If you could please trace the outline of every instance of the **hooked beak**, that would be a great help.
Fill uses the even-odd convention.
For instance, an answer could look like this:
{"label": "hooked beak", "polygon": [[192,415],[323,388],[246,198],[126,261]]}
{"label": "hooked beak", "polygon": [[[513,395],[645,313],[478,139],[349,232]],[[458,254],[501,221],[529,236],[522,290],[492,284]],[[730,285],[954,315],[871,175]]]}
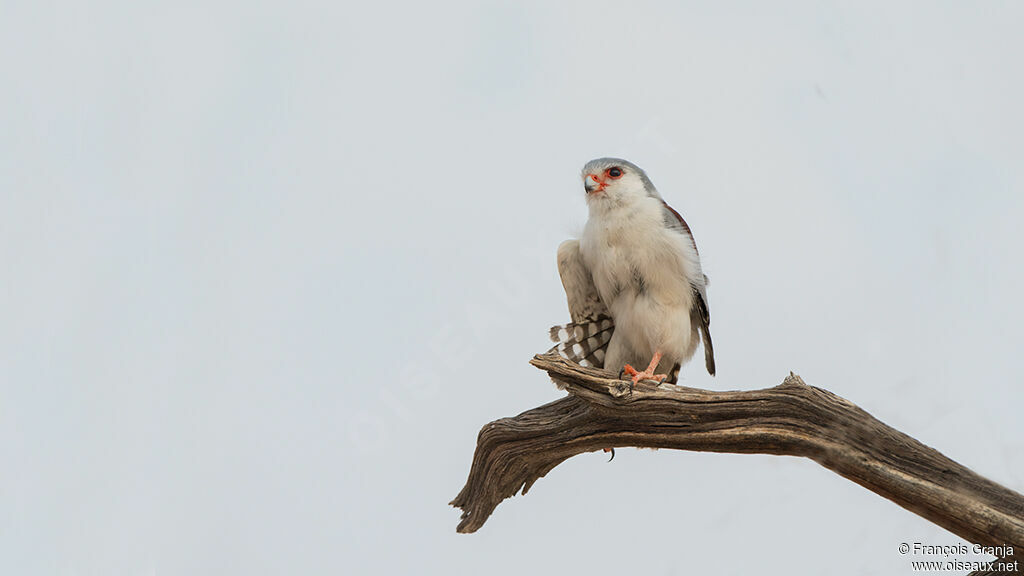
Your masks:
{"label": "hooked beak", "polygon": [[584,184],[587,194],[590,194],[604,190],[606,183],[600,180],[596,174],[587,174],[584,179]]}

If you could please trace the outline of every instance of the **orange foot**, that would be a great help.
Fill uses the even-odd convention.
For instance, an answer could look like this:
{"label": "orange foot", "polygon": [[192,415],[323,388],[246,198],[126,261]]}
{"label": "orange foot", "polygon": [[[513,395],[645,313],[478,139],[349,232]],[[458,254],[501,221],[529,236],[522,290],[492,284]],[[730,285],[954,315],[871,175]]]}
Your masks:
{"label": "orange foot", "polygon": [[641,380],[645,380],[650,379],[662,382],[667,379],[667,375],[663,374],[655,374],[654,370],[660,362],[662,354],[656,351],[647,369],[643,371],[638,371],[627,363],[620,374],[624,373],[631,376],[631,384],[630,391]]}

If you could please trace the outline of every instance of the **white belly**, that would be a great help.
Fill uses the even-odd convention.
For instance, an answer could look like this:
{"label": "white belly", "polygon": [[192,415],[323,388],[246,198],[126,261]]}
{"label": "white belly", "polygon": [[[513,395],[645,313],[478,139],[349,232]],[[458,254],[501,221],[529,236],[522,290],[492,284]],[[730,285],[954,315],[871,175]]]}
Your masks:
{"label": "white belly", "polygon": [[658,369],[667,373],[675,363],[682,363],[692,357],[697,345],[696,327],[691,326],[690,314],[693,298],[680,243],[683,239],[680,235],[664,228],[658,220],[660,214],[646,214],[638,212],[609,222],[589,221],[581,239],[581,253],[591,273],[602,301],[607,305],[615,323],[615,330],[609,347],[606,366],[616,370],[626,363],[646,365],[657,350],[665,356]]}

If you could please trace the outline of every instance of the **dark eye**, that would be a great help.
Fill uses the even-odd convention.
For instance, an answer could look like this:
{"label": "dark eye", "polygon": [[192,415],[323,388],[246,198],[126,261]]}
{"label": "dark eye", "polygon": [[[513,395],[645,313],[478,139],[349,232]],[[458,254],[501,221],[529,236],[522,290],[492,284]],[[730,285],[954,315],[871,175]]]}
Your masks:
{"label": "dark eye", "polygon": [[612,168],[608,170],[608,175],[612,178],[617,178],[621,177],[623,173],[621,169],[617,167]]}

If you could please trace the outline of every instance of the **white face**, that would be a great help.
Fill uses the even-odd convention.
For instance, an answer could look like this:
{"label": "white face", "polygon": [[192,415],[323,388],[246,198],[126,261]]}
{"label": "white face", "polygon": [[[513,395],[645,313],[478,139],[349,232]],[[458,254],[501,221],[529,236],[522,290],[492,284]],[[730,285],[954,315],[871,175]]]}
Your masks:
{"label": "white face", "polygon": [[647,195],[643,179],[638,169],[627,163],[620,163],[612,159],[594,160],[587,164],[583,171],[582,176],[588,203],[604,199],[614,199],[623,200],[633,197],[642,197]]}

